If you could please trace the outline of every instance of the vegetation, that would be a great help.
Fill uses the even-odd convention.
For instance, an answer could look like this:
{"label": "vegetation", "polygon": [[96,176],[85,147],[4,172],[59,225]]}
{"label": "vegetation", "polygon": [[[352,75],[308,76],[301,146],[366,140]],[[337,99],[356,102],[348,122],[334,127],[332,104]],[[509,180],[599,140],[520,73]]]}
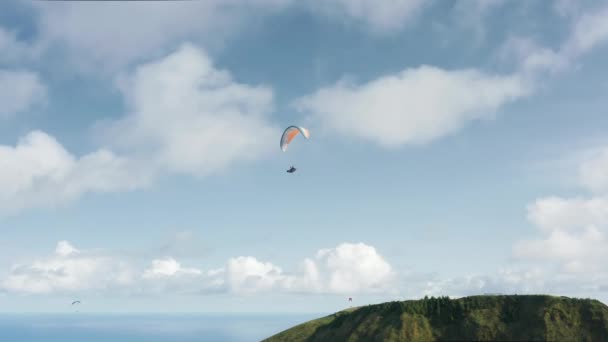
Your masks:
{"label": "vegetation", "polygon": [[287,341],[291,342],[302,341],[447,341],[455,340],[488,341],[608,341],[608,306],[596,300],[538,295],[485,295],[453,299],[444,297],[394,302],[366,306],[340,312],[299,325],[264,340],[270,342]]}

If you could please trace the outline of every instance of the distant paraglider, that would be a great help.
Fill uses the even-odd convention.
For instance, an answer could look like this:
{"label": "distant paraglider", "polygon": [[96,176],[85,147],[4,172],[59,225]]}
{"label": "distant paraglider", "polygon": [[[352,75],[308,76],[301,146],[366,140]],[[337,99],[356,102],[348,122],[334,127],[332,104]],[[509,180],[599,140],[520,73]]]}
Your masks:
{"label": "distant paraglider", "polygon": [[[280,147],[283,152],[287,151],[288,146],[299,133],[307,139],[310,137],[310,132],[305,128],[298,126],[288,126],[284,131],[281,137],[280,143]],[[287,171],[287,173],[293,173],[297,170],[293,165]]]}
{"label": "distant paraglider", "polygon": [[[71,305],[73,307],[77,309],[75,309],[77,313],[78,311],[79,313],[78,307],[80,306],[81,302],[78,300],[76,300],[72,302]],[[77,304],[79,305],[76,305]]]}

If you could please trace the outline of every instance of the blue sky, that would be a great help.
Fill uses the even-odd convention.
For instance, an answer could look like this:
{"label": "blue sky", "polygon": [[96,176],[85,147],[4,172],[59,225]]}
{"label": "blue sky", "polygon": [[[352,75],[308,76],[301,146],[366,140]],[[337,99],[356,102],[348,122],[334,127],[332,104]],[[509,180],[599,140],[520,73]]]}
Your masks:
{"label": "blue sky", "polygon": [[[240,1],[92,3],[52,2],[7,2],[0,5],[0,225],[0,311],[69,311],[64,304],[77,296],[89,311],[332,312],[344,307],[349,296],[359,304],[432,295],[461,296],[488,292],[557,294],[608,299],[608,237],[608,142],[606,137],[608,6],[594,1],[516,2],[500,1],[342,1],[244,0]],[[296,139],[285,154],[277,146],[282,129],[294,123],[311,129],[311,140]],[[284,172],[292,163],[299,169],[292,175]]]}

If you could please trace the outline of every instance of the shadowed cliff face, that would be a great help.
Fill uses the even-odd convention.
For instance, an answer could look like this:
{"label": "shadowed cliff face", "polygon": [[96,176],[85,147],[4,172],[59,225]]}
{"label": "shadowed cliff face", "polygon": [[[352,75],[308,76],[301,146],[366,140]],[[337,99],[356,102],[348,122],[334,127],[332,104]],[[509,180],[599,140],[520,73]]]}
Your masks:
{"label": "shadowed cliff face", "polygon": [[299,325],[266,339],[267,342],[286,341],[432,341],[467,340],[550,341],[608,341],[608,306],[596,300],[538,295],[494,295],[492,296],[474,296],[452,300],[446,297],[378,304],[343,311]]}

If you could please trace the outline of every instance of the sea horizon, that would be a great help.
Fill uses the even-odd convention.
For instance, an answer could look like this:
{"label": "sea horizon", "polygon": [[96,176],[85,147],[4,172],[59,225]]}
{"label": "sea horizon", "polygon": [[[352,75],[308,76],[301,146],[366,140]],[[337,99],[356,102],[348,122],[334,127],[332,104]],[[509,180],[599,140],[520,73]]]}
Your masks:
{"label": "sea horizon", "polygon": [[149,312],[145,313],[97,312],[21,312],[17,313],[0,313],[0,341],[125,341],[247,341],[258,341],[298,324],[325,315],[316,313],[301,314],[297,313],[210,313],[191,312],[175,313]]}

